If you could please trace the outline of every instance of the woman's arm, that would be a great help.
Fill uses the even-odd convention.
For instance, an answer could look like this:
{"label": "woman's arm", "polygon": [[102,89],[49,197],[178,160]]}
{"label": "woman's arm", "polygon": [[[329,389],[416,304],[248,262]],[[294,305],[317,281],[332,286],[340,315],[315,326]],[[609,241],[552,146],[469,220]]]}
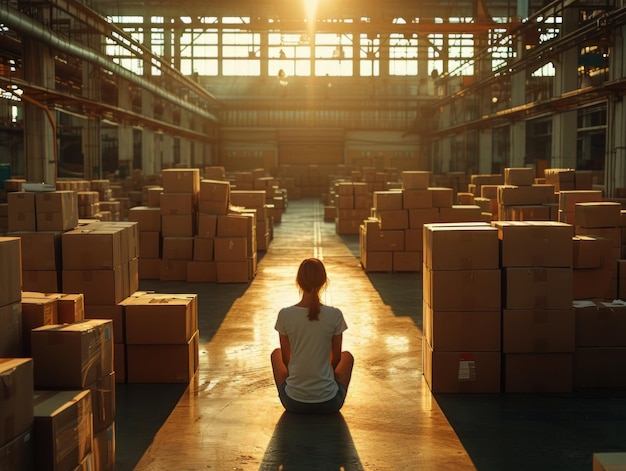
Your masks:
{"label": "woman's arm", "polygon": [[289,341],[288,336],[280,334],[279,335],[280,345],[281,347],[282,359],[285,366],[288,367],[289,362],[291,358],[291,350]]}
{"label": "woman's arm", "polygon": [[334,371],[339,363],[341,358],[342,338],[342,334],[332,336],[331,351],[331,356],[330,361]]}

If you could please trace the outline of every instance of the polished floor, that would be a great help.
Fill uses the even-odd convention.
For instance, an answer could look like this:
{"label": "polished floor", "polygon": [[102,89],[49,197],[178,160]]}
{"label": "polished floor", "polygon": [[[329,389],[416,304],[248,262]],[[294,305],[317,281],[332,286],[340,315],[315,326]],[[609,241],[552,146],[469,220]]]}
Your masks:
{"label": "polished floor", "polygon": [[[256,278],[248,284],[200,284],[165,282],[142,282],[140,288],[162,292],[199,293],[200,369],[190,385],[117,384],[117,470],[380,470],[591,471],[593,452],[626,451],[626,391],[589,391],[558,395],[455,394],[432,395],[421,375],[421,273],[365,273],[360,265],[358,235],[338,236],[333,223],[323,221],[323,207],[316,199],[291,201],[280,223],[275,226],[274,239],[260,259]],[[342,308],[349,327],[344,334],[344,348],[354,353],[356,363],[346,402],[340,414],[327,416],[301,416],[284,413],[273,383],[269,355],[279,345],[274,323],[279,308],[299,301],[294,277],[301,259],[314,256],[324,260],[331,283],[322,302]]]}

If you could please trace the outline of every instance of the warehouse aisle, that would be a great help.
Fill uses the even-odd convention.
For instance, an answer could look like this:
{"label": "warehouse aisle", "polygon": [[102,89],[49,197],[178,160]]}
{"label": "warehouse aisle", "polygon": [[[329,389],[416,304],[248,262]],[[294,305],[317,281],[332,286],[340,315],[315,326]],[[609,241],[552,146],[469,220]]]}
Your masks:
{"label": "warehouse aisle", "polygon": [[[476,469],[421,377],[421,274],[367,274],[361,268],[358,258],[358,236],[337,236],[334,223],[323,222],[323,208],[317,200],[292,201],[276,230],[270,248],[259,261],[258,275],[249,285],[142,283],[141,289],[154,289],[161,292],[198,292],[199,298],[200,338],[200,370],[188,389],[177,385],[119,385],[117,405],[118,470],[133,469],[135,459],[142,455],[136,470],[287,470],[362,469],[371,470],[448,469],[457,471]],[[344,347],[356,356],[355,368],[346,403],[340,415],[307,417],[284,414],[274,386],[269,358],[271,352],[278,344],[278,336],[273,327],[279,308],[297,302],[300,297],[294,283],[296,271],[301,259],[312,256],[321,258],[327,267],[330,283],[323,302],[342,308],[349,328],[344,335]],[[151,445],[151,432],[165,420]]]}

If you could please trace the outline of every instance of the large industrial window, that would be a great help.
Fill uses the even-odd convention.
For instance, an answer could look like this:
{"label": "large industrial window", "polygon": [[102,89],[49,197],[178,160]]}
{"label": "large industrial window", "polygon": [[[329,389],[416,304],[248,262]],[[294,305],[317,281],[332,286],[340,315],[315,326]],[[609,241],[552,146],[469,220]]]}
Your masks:
{"label": "large industrial window", "polygon": [[352,35],[348,35],[324,33],[317,33],[315,36],[315,62],[314,64],[316,76],[352,76],[353,59],[353,52]]}
{"label": "large industrial window", "polygon": [[311,51],[310,38],[305,34],[285,34],[278,32],[270,32],[268,35],[268,72],[270,76],[278,76],[283,73],[286,76],[309,76],[311,73]]}
{"label": "large industrial window", "polygon": [[367,34],[363,33],[360,37],[360,76],[378,76],[380,72],[379,67],[380,67],[379,58],[380,38],[375,34]]}
{"label": "large industrial window", "polygon": [[403,76],[416,76],[418,72],[418,39],[409,33],[399,34],[401,33],[391,33],[389,40],[389,74]]}
{"label": "large industrial window", "polygon": [[190,75],[196,73],[206,76],[216,76],[219,72],[219,63],[218,59],[219,47],[219,35],[217,30],[207,30],[203,28],[186,29],[181,35],[180,41],[181,47],[180,54],[181,72],[186,75]]}

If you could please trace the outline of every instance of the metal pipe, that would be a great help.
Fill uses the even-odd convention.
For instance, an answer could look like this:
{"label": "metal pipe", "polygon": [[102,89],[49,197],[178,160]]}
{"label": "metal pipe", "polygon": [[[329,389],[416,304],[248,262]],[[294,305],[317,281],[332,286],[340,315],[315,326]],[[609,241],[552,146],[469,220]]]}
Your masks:
{"label": "metal pipe", "polygon": [[173,104],[185,109],[203,118],[216,122],[219,121],[217,117],[185,101],[126,69],[110,61],[104,56],[98,54],[92,50],[84,49],[58,36],[53,32],[25,15],[9,7],[7,3],[2,2],[0,6],[0,20],[12,30],[40,41],[55,49],[96,65],[117,75],[133,83]]}

